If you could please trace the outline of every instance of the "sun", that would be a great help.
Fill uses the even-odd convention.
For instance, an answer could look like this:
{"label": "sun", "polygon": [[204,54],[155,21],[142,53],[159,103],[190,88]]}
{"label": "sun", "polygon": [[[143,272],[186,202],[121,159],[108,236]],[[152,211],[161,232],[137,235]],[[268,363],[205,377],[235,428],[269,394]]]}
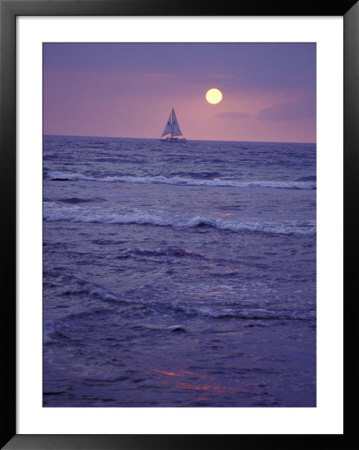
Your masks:
{"label": "sun", "polygon": [[206,99],[209,103],[214,104],[221,102],[223,95],[222,97],[222,93],[219,89],[213,88],[212,88],[208,90],[206,94]]}

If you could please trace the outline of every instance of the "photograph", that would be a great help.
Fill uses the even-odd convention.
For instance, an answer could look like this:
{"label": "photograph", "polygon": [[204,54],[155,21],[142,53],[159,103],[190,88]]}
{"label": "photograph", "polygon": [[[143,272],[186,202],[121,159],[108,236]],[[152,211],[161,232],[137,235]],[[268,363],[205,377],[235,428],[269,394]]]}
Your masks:
{"label": "photograph", "polygon": [[43,407],[186,407],[190,408],[227,407],[316,407],[316,58],[316,42],[154,43],[43,42],[43,58]]}

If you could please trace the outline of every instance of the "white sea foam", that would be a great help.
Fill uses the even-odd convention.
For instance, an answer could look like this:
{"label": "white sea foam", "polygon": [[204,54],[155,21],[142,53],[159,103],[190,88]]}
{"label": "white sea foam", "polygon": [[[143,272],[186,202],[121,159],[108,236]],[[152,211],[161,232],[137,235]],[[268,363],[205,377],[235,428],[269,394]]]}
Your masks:
{"label": "white sea foam", "polygon": [[97,177],[85,175],[77,173],[49,171],[48,173],[48,177],[54,180],[90,181],[101,182],[119,182],[145,184],[166,184],[179,185],[202,186],[225,187],[258,187],[284,189],[316,189],[316,183],[314,180],[302,181],[279,181],[261,180],[255,181],[225,180],[217,178],[209,180],[207,179],[194,179],[175,176],[173,177],[155,176],[151,177],[145,176],[141,177],[129,176],[115,176]]}
{"label": "white sea foam", "polygon": [[137,210],[130,212],[127,211],[123,212],[107,211],[97,208],[88,208],[77,206],[65,206],[59,205],[53,202],[44,202],[44,219],[48,221],[63,221],[92,223],[115,224],[130,224],[177,227],[180,228],[209,227],[234,232],[257,232],[277,234],[289,234],[312,235],[316,233],[315,221],[308,220],[302,221],[293,220],[280,223],[276,222],[263,222],[246,219],[239,220],[215,218],[202,215],[186,216],[187,217],[165,213],[157,214],[150,212]]}

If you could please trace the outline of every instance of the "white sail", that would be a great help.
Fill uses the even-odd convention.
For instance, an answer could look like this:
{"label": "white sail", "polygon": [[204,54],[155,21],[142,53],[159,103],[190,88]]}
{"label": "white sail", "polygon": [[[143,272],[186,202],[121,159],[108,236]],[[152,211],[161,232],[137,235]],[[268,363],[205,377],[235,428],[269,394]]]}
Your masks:
{"label": "white sail", "polygon": [[179,127],[177,119],[173,108],[172,111],[172,136],[178,136],[182,135],[181,131]]}

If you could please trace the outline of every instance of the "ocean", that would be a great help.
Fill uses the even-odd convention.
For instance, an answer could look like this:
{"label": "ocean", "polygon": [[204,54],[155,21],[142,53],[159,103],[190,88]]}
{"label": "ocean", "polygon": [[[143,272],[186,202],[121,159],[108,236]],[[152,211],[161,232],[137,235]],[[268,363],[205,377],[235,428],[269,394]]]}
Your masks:
{"label": "ocean", "polygon": [[43,406],[48,407],[316,407],[316,145],[294,143],[192,141],[185,143],[163,143],[158,140],[59,136],[43,136]]}

